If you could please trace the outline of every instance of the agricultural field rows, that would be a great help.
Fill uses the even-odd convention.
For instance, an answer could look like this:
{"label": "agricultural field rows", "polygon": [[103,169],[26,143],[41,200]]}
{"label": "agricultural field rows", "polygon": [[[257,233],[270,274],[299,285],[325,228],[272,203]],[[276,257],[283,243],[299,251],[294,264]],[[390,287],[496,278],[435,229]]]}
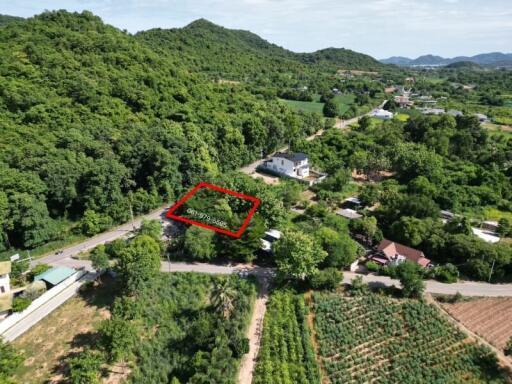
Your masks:
{"label": "agricultural field rows", "polygon": [[310,333],[306,319],[307,307],[302,296],[285,291],[277,291],[270,297],[267,307],[261,344],[253,384],[320,384],[319,370],[315,358],[315,354],[311,344]]}
{"label": "agricultural field rows", "polygon": [[421,302],[399,300],[374,294],[358,297],[350,297],[338,294],[315,293],[314,297],[315,325],[319,347],[320,358],[332,384],[361,383],[504,383],[505,379],[497,369],[495,356],[487,349],[470,342],[465,335],[448,324],[440,315],[435,308]]}
{"label": "agricultural field rows", "polygon": [[496,347],[502,350],[505,348],[507,342],[512,336],[512,298],[486,298],[475,300],[465,301],[454,303],[442,303],[443,308],[470,330],[481,336]]}

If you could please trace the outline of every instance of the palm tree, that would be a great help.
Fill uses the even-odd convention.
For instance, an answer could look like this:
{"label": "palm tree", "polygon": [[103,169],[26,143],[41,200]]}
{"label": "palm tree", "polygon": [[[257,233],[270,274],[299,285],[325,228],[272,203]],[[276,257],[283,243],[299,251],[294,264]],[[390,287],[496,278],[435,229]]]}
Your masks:
{"label": "palm tree", "polygon": [[234,309],[234,303],[236,296],[236,290],[232,286],[229,280],[223,277],[214,283],[214,287],[212,291],[210,301],[213,306],[217,312],[221,314],[225,319],[229,318],[231,314]]}

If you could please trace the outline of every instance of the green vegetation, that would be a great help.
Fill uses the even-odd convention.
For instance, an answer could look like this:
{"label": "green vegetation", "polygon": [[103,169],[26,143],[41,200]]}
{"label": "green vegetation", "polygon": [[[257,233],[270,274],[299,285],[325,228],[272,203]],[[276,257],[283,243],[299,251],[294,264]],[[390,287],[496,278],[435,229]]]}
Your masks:
{"label": "green vegetation", "polygon": [[321,359],[331,383],[361,383],[372,381],[387,383],[462,383],[466,382],[483,383],[506,383],[505,377],[499,371],[496,358],[490,350],[467,340],[465,336],[444,320],[434,307],[421,302],[408,300],[398,300],[368,292],[362,295],[351,297],[340,294],[314,293],[315,324]]}
{"label": "green vegetation", "polygon": [[3,339],[0,339],[0,383],[4,384],[12,384],[16,383],[12,380],[12,376],[16,369],[23,359],[22,355],[11,346],[11,345],[4,342]]}
{"label": "green vegetation", "polygon": [[[352,234],[370,245],[379,241],[383,236],[421,250],[435,263],[456,265],[460,272],[471,278],[486,281],[498,281],[510,275],[512,260],[512,248],[505,243],[489,244],[472,235],[471,226],[479,226],[478,222],[471,222],[472,218],[483,217],[477,212],[496,212],[498,217],[509,217],[512,213],[512,186],[510,179],[509,153],[512,147],[512,141],[490,136],[474,117],[428,116],[412,116],[406,122],[392,120],[375,125],[368,119],[361,119],[358,128],[344,133],[334,130],[329,130],[317,140],[296,143],[296,149],[309,154],[312,163],[330,173],[347,172],[354,169],[376,183],[365,183],[359,194],[365,205],[380,204],[376,210],[366,212],[367,217],[371,217],[375,220],[371,226],[368,218],[351,223]],[[343,189],[341,184],[334,187],[330,193],[317,193],[320,202],[334,209],[341,203],[336,197]],[[444,225],[440,218],[441,209],[468,216],[463,220],[455,220]],[[386,181],[383,176],[384,171],[389,175]]]}
{"label": "green vegetation", "polygon": [[253,381],[254,384],[294,383],[301,384],[320,384],[320,375],[311,341],[307,320],[307,309],[303,296],[289,291],[276,291],[271,296],[267,305],[267,310],[264,322],[263,333]]}
{"label": "green vegetation", "polygon": [[214,382],[234,383],[241,355],[237,346],[243,340],[255,293],[255,284],[231,276],[226,282],[232,293],[228,316],[226,316],[226,306],[215,306],[214,303],[225,303],[224,299],[216,299],[214,294],[231,297],[217,290],[216,285],[226,278],[196,274],[178,274],[166,275],[160,274],[143,286],[136,297],[119,297],[113,305],[112,320],[107,320],[102,329],[102,346],[111,361],[115,361],[134,358],[135,366],[130,380],[135,383],[154,383],[171,382],[175,378],[182,382],[201,382],[206,378]]}
{"label": "green vegetation", "polygon": [[[318,116],[292,113],[276,99],[263,100],[243,87],[216,85],[200,74],[190,74],[177,52],[156,52],[143,41],[104,24],[89,12],[75,14],[59,11],[45,13],[24,21],[8,24],[0,29],[0,52],[4,58],[0,67],[2,75],[0,101],[4,130],[0,154],[0,251],[9,248],[34,248],[53,241],[62,241],[75,233],[92,235],[129,218],[131,205],[136,216],[173,199],[196,182],[235,168],[277,148],[291,136],[298,139],[323,127]],[[58,225],[62,218],[69,218],[66,228]]]}
{"label": "green vegetation", "polygon": [[[141,41],[148,43],[159,51],[179,53],[179,57],[194,71],[208,74],[214,78],[254,82],[272,88],[276,86],[283,88],[287,86],[302,87],[319,78],[318,73],[333,75],[339,68],[352,69],[382,69],[386,67],[368,56],[345,49],[327,49],[305,54],[295,53],[268,42],[248,31],[232,30],[218,26],[202,18],[181,29],[164,30],[159,28],[138,33],[136,37]],[[303,79],[302,85],[299,79]]]}
{"label": "green vegetation", "polygon": [[325,104],[320,102],[306,101],[288,100],[282,99],[280,100],[289,106],[294,110],[299,111],[316,113],[323,114],[324,105]]}

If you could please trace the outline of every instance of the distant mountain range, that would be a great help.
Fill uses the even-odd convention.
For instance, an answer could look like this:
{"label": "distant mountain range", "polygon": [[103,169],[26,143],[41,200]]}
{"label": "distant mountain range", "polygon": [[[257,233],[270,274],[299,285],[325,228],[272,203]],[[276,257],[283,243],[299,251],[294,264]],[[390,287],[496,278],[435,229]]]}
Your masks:
{"label": "distant mountain range", "polygon": [[470,62],[485,66],[498,67],[503,66],[508,67],[512,67],[512,53],[507,54],[499,52],[494,52],[490,53],[486,53],[473,56],[460,56],[452,58],[444,58],[440,56],[430,55],[424,55],[412,60],[411,58],[396,56],[380,60],[382,63],[389,64],[393,64],[401,66],[444,66],[458,62]]}

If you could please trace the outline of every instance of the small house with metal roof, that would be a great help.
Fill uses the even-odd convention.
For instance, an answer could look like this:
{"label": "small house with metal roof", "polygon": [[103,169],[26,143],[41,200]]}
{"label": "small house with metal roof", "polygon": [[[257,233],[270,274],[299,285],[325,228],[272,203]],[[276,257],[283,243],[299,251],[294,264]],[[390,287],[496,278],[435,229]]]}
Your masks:
{"label": "small house with metal roof", "polygon": [[76,269],[65,267],[54,267],[34,277],[34,281],[38,281],[41,280],[51,287],[58,285],[60,283],[75,273],[76,273]]}

